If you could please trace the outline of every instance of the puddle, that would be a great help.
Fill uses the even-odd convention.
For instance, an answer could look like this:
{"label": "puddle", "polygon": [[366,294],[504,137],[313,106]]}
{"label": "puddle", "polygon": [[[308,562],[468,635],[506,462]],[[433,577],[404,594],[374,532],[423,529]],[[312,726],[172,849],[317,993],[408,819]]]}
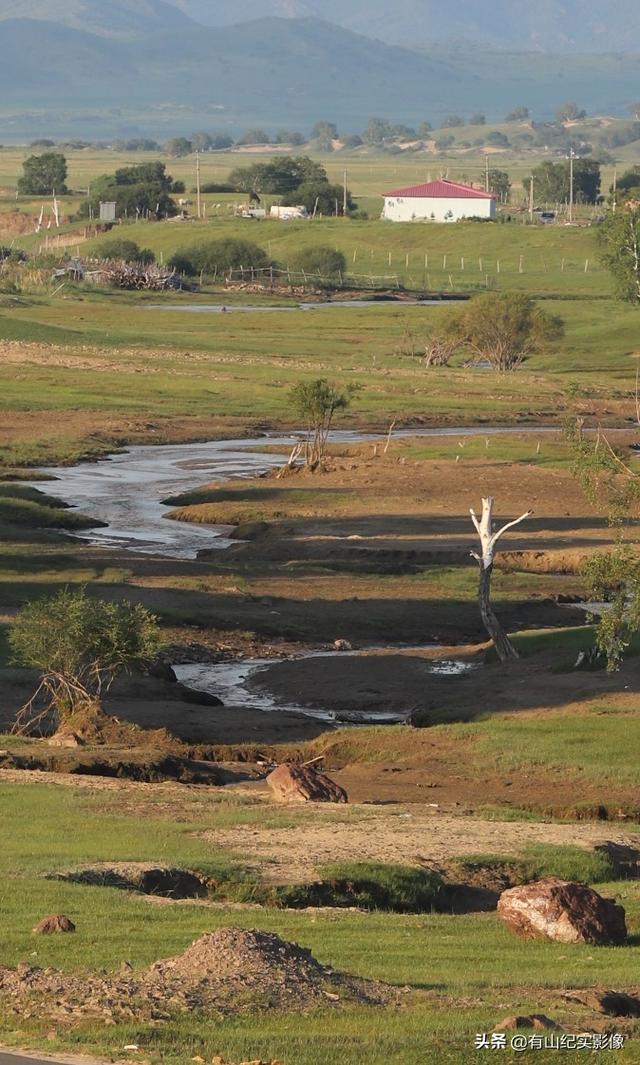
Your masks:
{"label": "puddle", "polygon": [[438,306],[452,302],[459,303],[460,300],[435,299],[431,300],[407,299],[377,299],[362,299],[313,302],[301,302],[294,306],[290,305],[208,304],[157,304],[147,305],[146,309],[156,311],[164,311],[176,313],[187,313],[220,314],[293,312],[351,308],[381,308],[415,306]]}
{"label": "puddle", "polygon": [[[231,662],[173,665],[178,680],[190,688],[212,694],[221,699],[226,706],[243,706],[267,712],[277,711],[300,714],[331,723],[362,724],[380,724],[401,723],[407,720],[413,710],[409,709],[404,713],[374,712],[366,714],[359,712],[335,712],[298,704],[288,704],[251,683],[257,674],[290,659],[282,658],[257,658]],[[429,663],[429,672],[439,675],[458,676],[478,668],[477,664],[460,660],[437,659]],[[300,656],[292,661],[302,661],[314,658],[371,656],[373,648],[366,651],[329,651],[313,652]]]}

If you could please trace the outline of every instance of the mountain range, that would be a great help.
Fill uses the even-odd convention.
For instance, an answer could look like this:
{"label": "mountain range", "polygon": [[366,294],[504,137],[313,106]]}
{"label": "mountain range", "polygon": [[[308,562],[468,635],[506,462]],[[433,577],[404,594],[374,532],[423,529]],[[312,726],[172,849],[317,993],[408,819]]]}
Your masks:
{"label": "mountain range", "polygon": [[[82,136],[94,139],[141,134],[170,136],[199,129],[236,132],[247,126],[308,129],[319,118],[337,122],[343,132],[360,130],[373,114],[414,125],[425,119],[437,125],[448,114],[482,111],[496,121],[516,104],[526,104],[539,119],[551,115],[560,102],[573,98],[589,110],[621,112],[639,93],[640,56],[557,54],[552,50],[535,53],[496,52],[493,45],[431,43],[418,48],[418,30],[410,37],[413,47],[401,46],[370,36],[383,18],[380,0],[361,0],[343,3],[342,19],[358,24],[359,32],[313,16],[293,17],[320,7],[320,0],[233,0],[193,0],[0,0],[0,142],[43,136]],[[394,34],[416,14],[426,26],[433,0],[398,0],[393,10]],[[275,9],[279,15],[215,26],[202,26],[194,17],[224,20]],[[550,17],[556,0],[541,0],[538,10]],[[338,0],[321,0],[330,14],[340,15]],[[475,0],[460,1],[462,9],[473,13]],[[499,19],[494,6],[487,29]],[[587,0],[564,0],[577,5],[587,6]],[[522,0],[510,0],[514,11]],[[445,29],[442,11],[437,24]]]}
{"label": "mountain range", "polygon": [[210,26],[227,25],[264,17],[317,18],[386,42],[410,47],[452,40],[479,42],[500,48],[557,52],[640,51],[640,6],[636,0],[617,0],[604,4],[597,0],[540,0],[535,5],[528,0],[460,0],[453,5],[437,0],[397,0],[390,6],[387,0],[171,0],[175,5],[195,20]]}

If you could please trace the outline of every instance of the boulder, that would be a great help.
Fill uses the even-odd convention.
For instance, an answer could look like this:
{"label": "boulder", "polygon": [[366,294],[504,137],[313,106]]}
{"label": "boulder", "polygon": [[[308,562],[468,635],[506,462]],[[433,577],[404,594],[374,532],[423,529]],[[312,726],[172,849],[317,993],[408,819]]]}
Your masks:
{"label": "boulder", "polygon": [[61,914],[48,916],[42,919],[32,930],[35,934],[45,934],[68,933],[75,931],[75,925],[69,918]]}
{"label": "boulder", "polygon": [[538,881],[508,889],[499,898],[497,912],[510,930],[523,938],[545,938],[565,943],[578,942],[600,945],[622,944],[627,938],[624,909],[612,900],[604,898],[586,885],[553,877],[548,877]]}
{"label": "boulder", "polygon": [[334,649],[339,652],[349,652],[353,649],[351,643],[345,639],[336,639],[333,644]]}
{"label": "boulder", "polygon": [[301,766],[288,763],[283,763],[270,773],[267,777],[267,782],[276,800],[283,802],[309,801],[322,802],[347,803],[348,799],[345,791],[327,776],[308,766]]}

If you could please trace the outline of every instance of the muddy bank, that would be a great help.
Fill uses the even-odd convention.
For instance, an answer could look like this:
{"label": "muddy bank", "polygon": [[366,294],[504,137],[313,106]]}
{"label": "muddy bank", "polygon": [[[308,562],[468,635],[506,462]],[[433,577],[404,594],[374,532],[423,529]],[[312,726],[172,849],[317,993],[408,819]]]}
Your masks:
{"label": "muddy bank", "polygon": [[629,660],[620,674],[551,671],[556,658],[524,660],[504,666],[494,662],[483,665],[477,657],[468,659],[476,668],[453,676],[434,671],[432,659],[414,651],[379,655],[316,657],[289,660],[265,666],[250,679],[250,686],[267,693],[274,701],[290,705],[294,703],[325,710],[329,708],[337,715],[368,715],[386,713],[406,717],[414,724],[422,726],[454,721],[469,721],[494,713],[546,708],[551,709],[570,703],[624,691],[640,680],[640,667],[636,660]]}

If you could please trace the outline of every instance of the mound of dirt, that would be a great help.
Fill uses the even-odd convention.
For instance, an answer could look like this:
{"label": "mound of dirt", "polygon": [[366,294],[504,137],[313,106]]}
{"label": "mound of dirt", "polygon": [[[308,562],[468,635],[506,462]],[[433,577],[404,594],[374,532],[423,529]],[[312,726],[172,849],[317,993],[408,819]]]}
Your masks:
{"label": "mound of dirt", "polygon": [[383,995],[381,986],[340,973],[321,965],[306,948],[284,940],[274,934],[252,929],[231,927],[204,934],[178,957],[155,963],[149,971],[151,977],[169,985],[177,983],[180,987],[194,989],[199,1000],[233,1008],[234,1001],[275,1008],[294,1007],[303,1008],[326,1001],[354,1001],[373,1004],[388,1000],[390,988]]}
{"label": "mound of dirt", "polygon": [[391,986],[350,976],[321,965],[308,950],[267,932],[230,927],[201,935],[182,955],[155,963],[141,974],[134,974],[126,962],[120,975],[74,974],[24,965],[16,969],[0,968],[0,1003],[4,1011],[23,1018],[43,1015],[62,1023],[72,1023],[94,1017],[122,1020],[166,1020],[171,1013],[203,1008],[220,1016],[260,1009],[296,1010],[355,1003],[377,1005],[394,1001],[399,993]]}
{"label": "mound of dirt", "polygon": [[191,871],[141,863],[100,863],[90,867],[51,874],[47,879],[52,879],[94,886],[115,888],[175,899],[202,898],[208,894],[206,878]]}

